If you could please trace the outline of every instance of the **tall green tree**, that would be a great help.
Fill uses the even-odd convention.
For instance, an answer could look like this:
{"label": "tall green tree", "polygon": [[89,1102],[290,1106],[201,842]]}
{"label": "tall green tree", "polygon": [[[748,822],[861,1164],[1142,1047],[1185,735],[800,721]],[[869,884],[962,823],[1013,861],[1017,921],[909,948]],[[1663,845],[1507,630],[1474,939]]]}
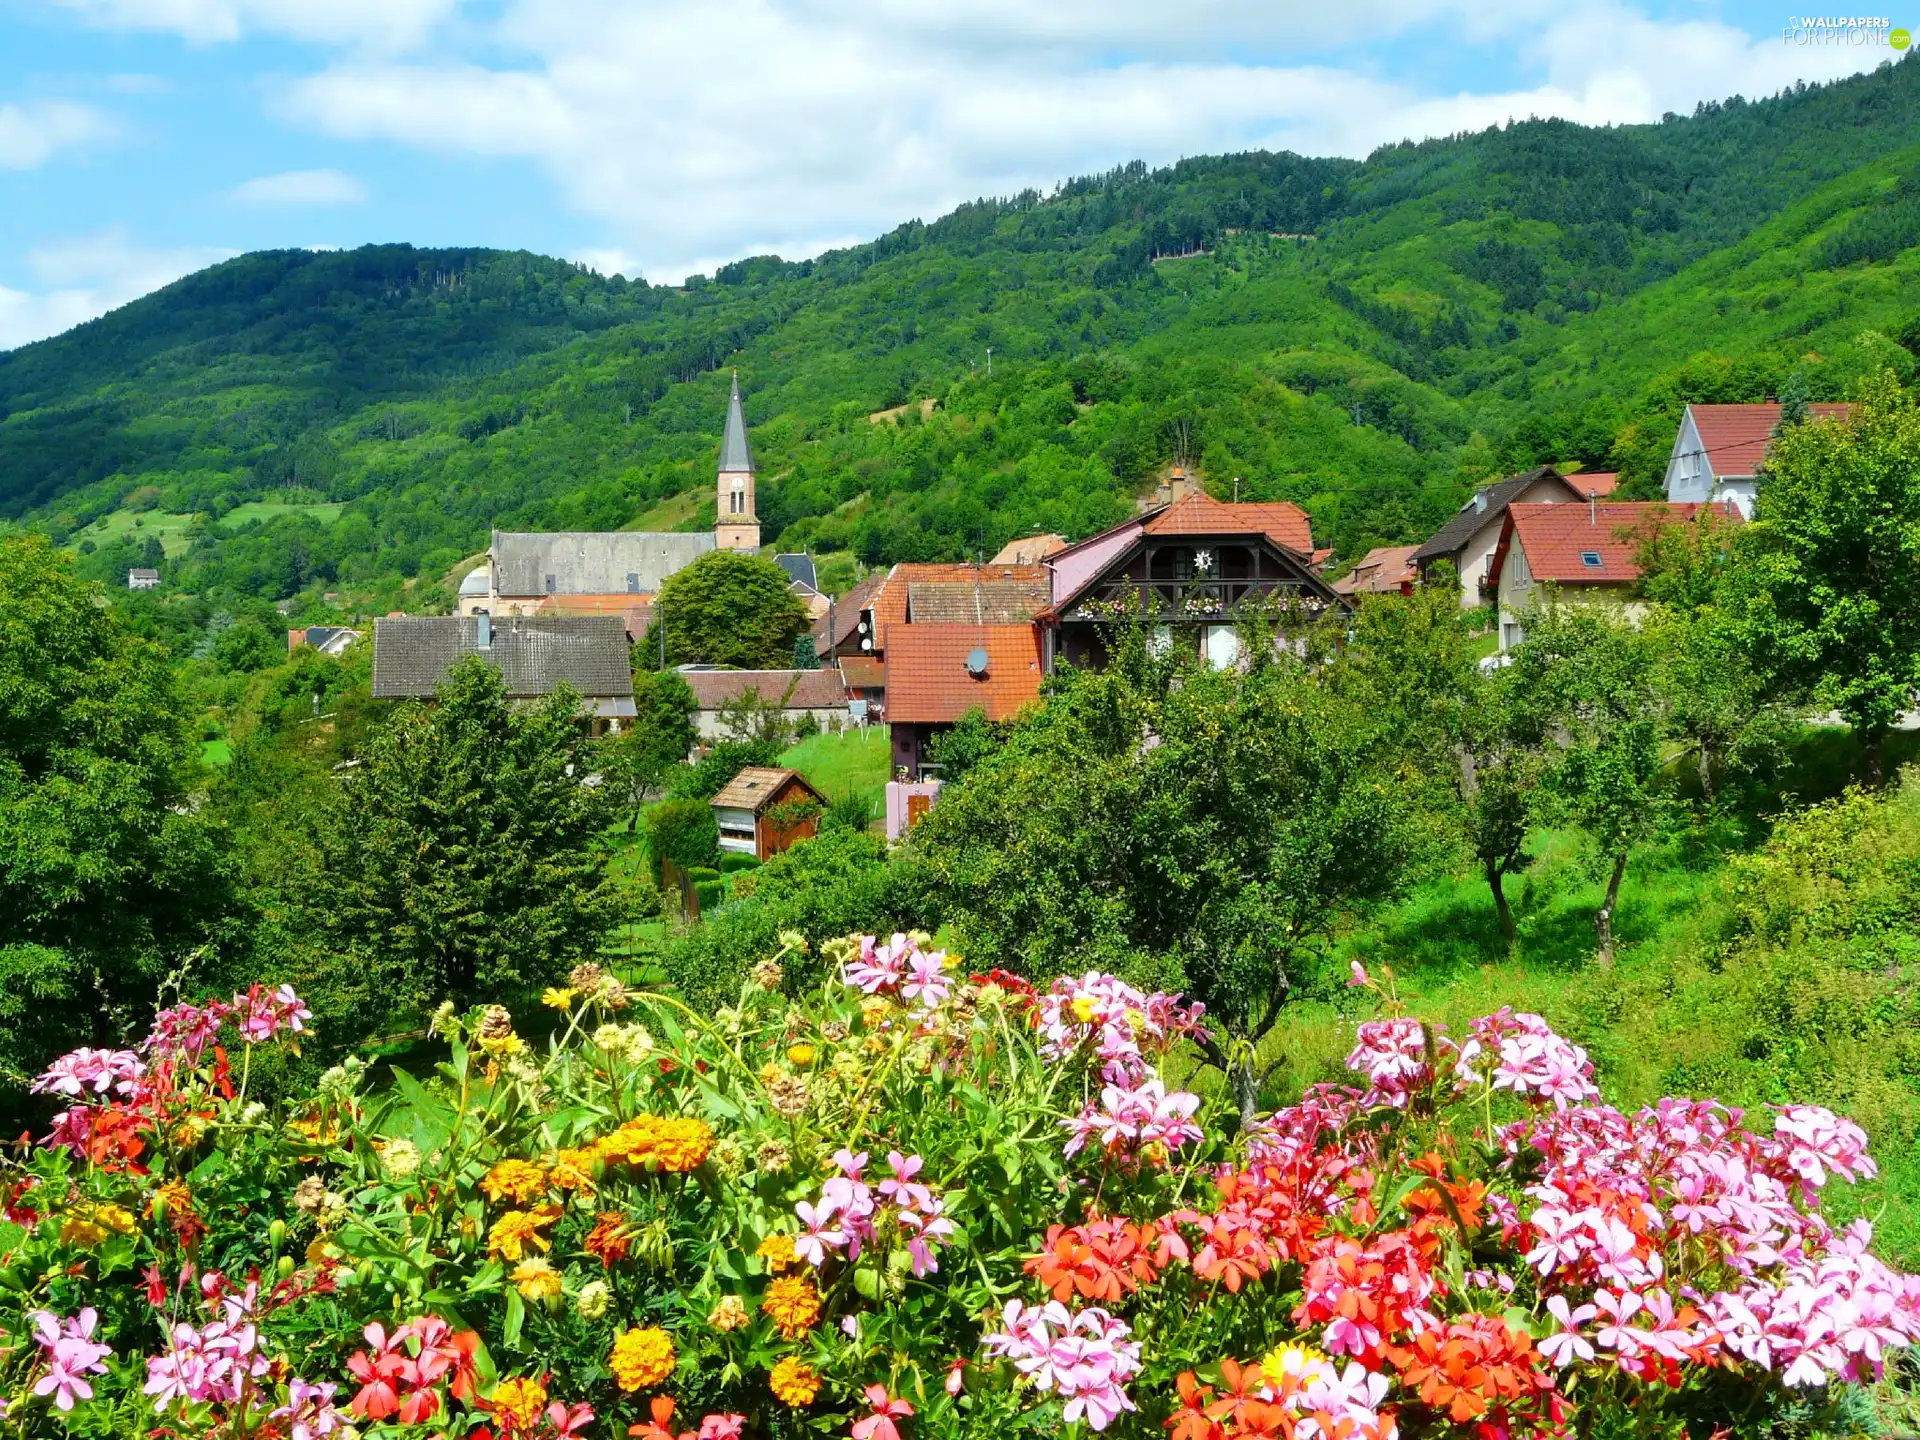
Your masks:
{"label": "tall green tree", "polygon": [[1781,682],[1807,693],[1815,705],[1837,711],[1859,736],[1870,780],[1882,779],[1881,743],[1920,686],[1920,409],[1890,371],[1864,382],[1848,419],[1785,427],[1774,443],[1760,489],[1754,523],[1744,528],[1736,547],[1735,577],[1746,641],[1760,664]]}
{"label": "tall green tree", "polygon": [[609,927],[625,917],[625,903],[605,872],[599,837],[611,813],[604,787],[585,786],[589,745],[575,717],[576,697],[560,692],[525,713],[510,710],[499,675],[472,657],[451,669],[434,702],[406,704],[368,742],[361,765],[344,786],[323,837],[326,889],[315,898],[318,917],[337,946],[371,969],[385,993],[420,1005],[446,996],[464,1004],[553,980],[581,958],[595,954]]}
{"label": "tall green tree", "polygon": [[657,659],[663,630],[667,664],[702,663],[753,669],[787,669],[792,663],[795,641],[811,624],[805,605],[790,587],[790,578],[776,563],[759,555],[716,550],[669,577],[662,587],[642,654]]}
{"label": "tall green tree", "polygon": [[1049,696],[951,788],[913,834],[911,862],[963,940],[1038,978],[1097,964],[1160,980],[1205,1003],[1214,1034],[1202,1050],[1226,1074],[1243,1117],[1252,1119],[1262,1079],[1254,1054],[1300,983],[1312,975],[1341,916],[1400,887],[1410,842],[1405,813],[1390,776],[1378,766],[1367,717],[1290,653],[1256,663],[1245,674],[1152,655],[1136,629],[1106,672],[1061,671]]}
{"label": "tall green tree", "polygon": [[164,652],[126,632],[95,586],[76,579],[70,559],[36,537],[0,541],[0,1079],[17,1081],[62,1047],[139,1022],[165,973],[211,941],[234,903],[229,874],[209,826],[195,814],[187,784],[194,762]]}
{"label": "tall green tree", "polygon": [[678,673],[639,671],[634,674],[636,717],[622,734],[605,739],[597,748],[595,760],[613,796],[626,809],[631,827],[637,830],[639,810],[653,794],[661,790],[676,767],[684,763],[698,736],[692,717],[697,701],[688,683]]}

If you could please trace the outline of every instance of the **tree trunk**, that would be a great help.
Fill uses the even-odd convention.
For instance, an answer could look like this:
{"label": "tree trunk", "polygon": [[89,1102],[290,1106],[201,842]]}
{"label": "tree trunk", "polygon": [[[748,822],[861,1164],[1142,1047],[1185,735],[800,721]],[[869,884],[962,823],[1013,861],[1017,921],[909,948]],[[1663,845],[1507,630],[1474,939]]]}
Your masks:
{"label": "tree trunk", "polygon": [[1246,1053],[1228,1069],[1228,1080],[1239,1112],[1242,1131],[1250,1130],[1254,1124],[1258,1113],[1258,1085],[1254,1070],[1254,1056],[1250,1045]]}
{"label": "tree trunk", "polygon": [[1615,946],[1612,924],[1619,893],[1627,862],[1627,852],[1623,850],[1616,858],[1602,906],[1595,915],[1597,946],[1596,958],[1600,968],[1609,970],[1614,966]]}
{"label": "tree trunk", "polygon": [[1861,739],[1866,783],[1873,788],[1880,788],[1884,782],[1882,750],[1885,732],[1877,728],[1862,732]]}
{"label": "tree trunk", "polygon": [[1703,742],[1698,751],[1697,767],[1704,801],[1710,808],[1714,802],[1714,792],[1712,776],[1711,755],[1708,747]]}
{"label": "tree trunk", "polygon": [[1488,859],[1485,863],[1485,876],[1493,897],[1501,927],[1509,952],[1516,948],[1517,936],[1509,904],[1504,892],[1504,878],[1503,869],[1499,862]]}

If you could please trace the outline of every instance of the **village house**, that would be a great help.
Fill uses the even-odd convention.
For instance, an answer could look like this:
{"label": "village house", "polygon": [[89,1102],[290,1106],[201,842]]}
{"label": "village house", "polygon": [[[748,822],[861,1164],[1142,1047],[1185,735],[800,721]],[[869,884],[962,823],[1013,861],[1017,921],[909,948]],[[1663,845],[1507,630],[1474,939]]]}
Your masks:
{"label": "village house", "polygon": [[377,699],[432,699],[454,663],[473,655],[500,673],[510,704],[523,709],[566,685],[580,696],[580,714],[595,734],[618,731],[636,715],[629,648],[622,622],[614,616],[511,616],[498,619],[484,613],[476,616],[386,617],[375,621],[372,696]]}
{"label": "village house", "polygon": [[727,712],[749,696],[760,706],[777,708],[784,720],[796,726],[807,720],[820,730],[838,729],[849,723],[848,693],[838,670],[829,668],[813,670],[718,670],[693,667],[676,671],[694,692],[696,707],[692,719],[702,744],[728,738]]}
{"label": "village house", "polygon": [[719,848],[724,852],[749,855],[763,862],[817,833],[820,814],[827,799],[793,769],[751,766],[743,768],[711,801],[719,831]]}
{"label": "village house", "polygon": [[1332,590],[1344,596],[1390,593],[1410,595],[1419,577],[1412,557],[1419,546],[1374,547],[1368,551],[1346,576],[1332,583]]}
{"label": "village house", "polygon": [[1237,620],[1245,607],[1283,604],[1311,614],[1347,604],[1312,567],[1313,546],[1307,514],[1287,502],[1225,502],[1194,490],[1057,553],[1046,562],[1050,601],[1040,616],[1043,670],[1051,670],[1060,660],[1095,669],[1106,662],[1104,630],[1114,619],[1144,611],[1160,638],[1171,642],[1176,622],[1191,628],[1200,654],[1216,665],[1234,664],[1239,656]]}
{"label": "village house", "polygon": [[[1753,404],[1690,404],[1684,411],[1667,467],[1664,484],[1666,499],[1676,503],[1731,502],[1745,519],[1752,516],[1761,471],[1773,437],[1779,426],[1782,407],[1776,402]],[[1852,407],[1838,403],[1810,404],[1807,412],[1810,420],[1844,419]]]}
{"label": "village house", "polygon": [[1571,503],[1613,493],[1614,475],[1584,475],[1577,478],[1589,482],[1585,490],[1551,466],[1540,466],[1485,487],[1471,496],[1434,536],[1414,551],[1413,562],[1423,582],[1442,564],[1453,566],[1459,586],[1461,608],[1472,609],[1493,598],[1492,557],[1503,533],[1507,509],[1514,504]]}
{"label": "village house", "polygon": [[363,636],[361,631],[342,626],[311,626],[287,630],[288,652],[304,647],[310,647],[327,656],[339,656]]}
{"label": "village house", "polygon": [[[1621,604],[1629,621],[1637,621],[1645,607],[1629,598],[1642,572],[1639,558],[1642,547],[1655,531],[1668,524],[1694,522],[1708,506],[1690,503],[1590,501],[1583,505],[1521,503],[1507,508],[1501,537],[1491,561],[1491,581],[1498,600],[1498,649],[1503,655],[1524,641],[1528,615],[1546,599],[1543,587],[1550,587],[1555,598],[1577,604],[1603,599]],[[1730,502],[1711,507],[1726,523],[1738,523],[1741,513]]]}
{"label": "village house", "polygon": [[1017,539],[1007,543],[994,555],[989,563],[999,565],[1029,565],[1042,563],[1059,551],[1067,548],[1069,544],[1065,537],[1054,533],[1046,533]]}
{"label": "village house", "polygon": [[789,588],[807,608],[809,621],[816,625],[825,618],[832,604],[831,598],[819,589],[817,571],[813,557],[806,553],[778,553],[773,559],[789,577]]}
{"label": "village house", "polygon": [[459,587],[457,610],[461,616],[617,614],[636,638],[645,631],[653,600],[666,578],[717,549],[757,552],[760,543],[754,496],[755,474],[736,373],[732,384],[716,480],[717,519],[712,533],[615,531],[611,532],[492,533],[485,563],[466,574]]}
{"label": "village house", "polygon": [[128,590],[135,591],[156,589],[162,580],[157,569],[144,567],[136,567],[128,569],[126,582]]}
{"label": "village house", "polygon": [[893,771],[917,781],[939,775],[928,749],[930,740],[975,709],[994,722],[1009,719],[1039,698],[1044,673],[1039,627],[1031,622],[994,624],[902,624],[892,627],[886,670],[885,714],[890,730]]}

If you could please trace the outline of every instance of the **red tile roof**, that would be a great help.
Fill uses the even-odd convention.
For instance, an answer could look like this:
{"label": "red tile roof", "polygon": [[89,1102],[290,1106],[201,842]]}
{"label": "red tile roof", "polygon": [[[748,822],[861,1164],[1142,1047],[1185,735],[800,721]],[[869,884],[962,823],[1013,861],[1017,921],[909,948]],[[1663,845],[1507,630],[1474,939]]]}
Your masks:
{"label": "red tile roof", "polygon": [[[1755,476],[1763,460],[1782,411],[1778,402],[1755,404],[1696,404],[1688,407],[1714,475],[1721,478]],[[1814,418],[1844,419],[1852,407],[1841,403],[1818,403],[1808,407]]]}
{"label": "red tile roof", "polygon": [[[992,721],[1008,718],[1039,696],[1043,678],[1038,633],[1034,625],[913,625],[894,626],[887,656],[886,718],[892,723],[944,723],[957,721],[971,709],[981,708]],[[966,657],[976,647],[987,650],[988,666],[985,676],[976,679],[966,668]]]}
{"label": "red tile roof", "polygon": [[839,668],[845,684],[849,690],[884,689],[886,682],[886,666],[883,661],[865,656],[847,656],[840,661]]}
{"label": "red tile roof", "polygon": [[764,703],[783,704],[785,709],[838,709],[846,705],[845,686],[838,669],[822,669],[807,671],[785,670],[731,671],[678,671],[693,691],[698,709],[711,712],[739,699],[750,691],[756,692]]}
{"label": "red tile roof", "polygon": [[892,631],[904,625],[907,619],[911,584],[972,583],[976,577],[983,583],[1020,584],[1031,586],[1044,604],[1049,584],[1046,568],[1040,565],[992,564],[978,566],[968,563],[901,563],[894,566],[869,602],[875,617],[875,653],[884,653],[892,641]]}
{"label": "red tile roof", "polygon": [[1143,526],[1148,533],[1222,535],[1259,533],[1307,558],[1314,551],[1307,512],[1288,502],[1221,502],[1201,492],[1191,492],[1146,519]]}
{"label": "red tile roof", "polygon": [[536,605],[534,613],[541,615],[580,615],[613,614],[622,617],[630,642],[643,638],[652,622],[652,597],[644,594],[616,593],[612,594],[554,595],[546,596]]}
{"label": "red tile roof", "polygon": [[1377,547],[1367,552],[1348,575],[1332,584],[1336,593],[1347,595],[1359,593],[1399,593],[1403,587],[1417,582],[1418,574],[1412,558],[1419,544],[1389,547]]}
{"label": "red tile roof", "polygon": [[[1572,503],[1522,503],[1509,506],[1507,538],[1524,550],[1529,573],[1534,580],[1568,584],[1625,584],[1639,578],[1638,551],[1651,531],[1670,523],[1693,520],[1702,510],[1712,508],[1718,516],[1734,524],[1740,521],[1738,509],[1725,501],[1710,507],[1696,503],[1638,502],[1602,502],[1595,505]],[[1597,557],[1598,564],[1588,564],[1587,556]]]}
{"label": "red tile roof", "polygon": [[1603,499],[1613,494],[1618,484],[1618,472],[1576,472],[1565,477],[1568,483],[1576,487],[1583,496],[1593,495]]}

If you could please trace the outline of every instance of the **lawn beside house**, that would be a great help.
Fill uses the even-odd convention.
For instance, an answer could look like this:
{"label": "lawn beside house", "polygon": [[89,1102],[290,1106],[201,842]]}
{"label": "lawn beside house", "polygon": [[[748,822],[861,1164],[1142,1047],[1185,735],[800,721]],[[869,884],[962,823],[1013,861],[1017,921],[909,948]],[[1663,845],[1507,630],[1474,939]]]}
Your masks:
{"label": "lawn beside house", "polygon": [[778,764],[795,770],[834,802],[850,792],[865,794],[870,800],[873,814],[884,814],[885,785],[889,777],[890,739],[888,728],[883,725],[845,731],[838,735],[822,733],[796,743],[781,754]]}

